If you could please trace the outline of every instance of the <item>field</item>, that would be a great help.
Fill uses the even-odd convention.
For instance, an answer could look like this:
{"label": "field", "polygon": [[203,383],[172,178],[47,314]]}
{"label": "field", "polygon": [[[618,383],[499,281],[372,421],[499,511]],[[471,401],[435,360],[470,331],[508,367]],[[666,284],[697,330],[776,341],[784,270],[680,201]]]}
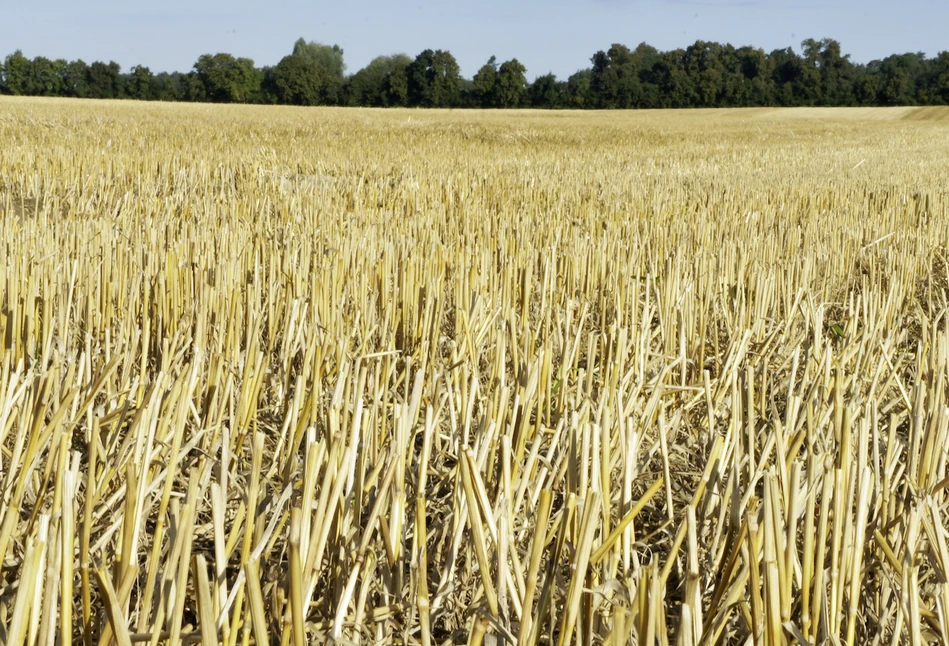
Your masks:
{"label": "field", "polygon": [[613,113],[298,109],[2,98],[0,116],[0,641],[15,646],[169,644],[445,644],[949,643],[949,108],[741,110]]}

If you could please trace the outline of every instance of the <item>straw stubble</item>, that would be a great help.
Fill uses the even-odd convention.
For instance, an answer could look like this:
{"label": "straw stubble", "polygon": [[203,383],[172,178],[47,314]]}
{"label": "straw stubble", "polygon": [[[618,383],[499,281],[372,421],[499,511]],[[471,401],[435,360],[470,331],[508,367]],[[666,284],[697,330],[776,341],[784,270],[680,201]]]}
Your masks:
{"label": "straw stubble", "polygon": [[692,644],[707,643],[931,643],[949,636],[946,439],[949,434],[949,199],[944,184],[949,138],[945,122],[903,122],[842,110],[808,113],[761,110],[609,113],[366,111],[3,99],[0,122],[0,238],[0,615],[9,644],[264,644],[343,643]]}

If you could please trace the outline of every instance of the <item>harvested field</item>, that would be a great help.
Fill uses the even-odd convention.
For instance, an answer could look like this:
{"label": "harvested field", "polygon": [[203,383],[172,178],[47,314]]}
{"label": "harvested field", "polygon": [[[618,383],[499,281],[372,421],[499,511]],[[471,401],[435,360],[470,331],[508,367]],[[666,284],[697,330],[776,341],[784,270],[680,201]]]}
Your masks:
{"label": "harvested field", "polygon": [[0,103],[0,552],[0,641],[14,645],[184,643],[536,644],[949,643],[949,319],[949,121],[944,110],[729,110],[618,113],[305,109],[1,98]]}

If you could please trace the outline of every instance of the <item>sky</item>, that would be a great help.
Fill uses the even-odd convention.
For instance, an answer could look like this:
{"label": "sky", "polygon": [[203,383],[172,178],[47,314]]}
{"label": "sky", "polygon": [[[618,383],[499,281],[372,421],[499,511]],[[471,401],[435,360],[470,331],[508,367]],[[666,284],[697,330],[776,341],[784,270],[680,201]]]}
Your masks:
{"label": "sky", "polygon": [[499,62],[515,57],[527,67],[529,79],[553,71],[560,79],[588,66],[593,52],[619,42],[634,48],[641,41],[663,50],[685,47],[699,39],[760,47],[767,51],[792,46],[797,52],[804,38],[836,38],[853,61],[862,63],[894,53],[923,51],[930,56],[949,49],[949,2],[945,0],[634,0],[484,0],[475,3],[449,0],[337,0],[333,2],[296,0],[176,0],[152,1],[104,0],[2,0],[0,12],[0,57],[20,48],[27,57],[117,61],[126,72],[132,65],[144,64],[154,71],[189,71],[200,54],[224,52],[253,59],[258,66],[274,65],[289,52],[298,37],[343,47],[348,73],[356,72],[378,54],[406,53],[413,57],[424,49],[448,49],[454,54],[465,76],[470,77],[494,54]]}

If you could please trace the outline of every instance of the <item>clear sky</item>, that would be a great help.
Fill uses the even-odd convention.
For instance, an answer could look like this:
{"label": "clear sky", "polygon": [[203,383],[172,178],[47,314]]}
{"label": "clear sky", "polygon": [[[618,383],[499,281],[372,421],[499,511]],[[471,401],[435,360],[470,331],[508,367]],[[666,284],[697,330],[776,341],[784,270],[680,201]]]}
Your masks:
{"label": "clear sky", "polygon": [[298,37],[343,46],[348,73],[357,71],[377,55],[402,52],[414,56],[425,48],[450,49],[469,78],[492,54],[502,61],[515,56],[527,66],[529,78],[551,71],[562,78],[588,65],[591,54],[617,41],[632,47],[644,41],[662,50],[685,47],[698,39],[773,49],[793,46],[797,52],[803,38],[836,38],[857,63],[896,53],[923,51],[930,56],[949,49],[949,0],[482,0],[476,3],[447,0],[337,0],[333,2],[294,0],[169,0],[161,2],[117,0],[6,0],[0,12],[0,57],[20,48],[27,57],[117,61],[126,72],[134,64],[148,65],[152,71],[189,71],[200,54],[223,52],[252,58],[258,66],[277,64]]}

